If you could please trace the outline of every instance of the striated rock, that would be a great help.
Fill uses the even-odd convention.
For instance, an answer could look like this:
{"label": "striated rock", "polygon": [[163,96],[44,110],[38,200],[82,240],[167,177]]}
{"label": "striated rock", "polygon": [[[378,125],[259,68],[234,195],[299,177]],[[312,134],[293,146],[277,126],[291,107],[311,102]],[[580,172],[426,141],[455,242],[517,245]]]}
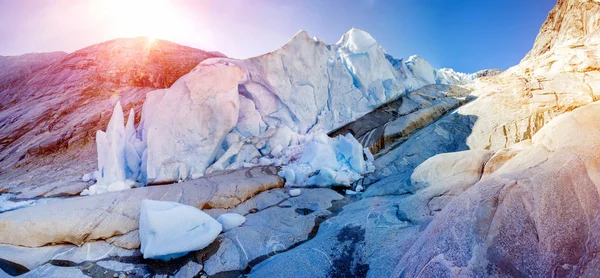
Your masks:
{"label": "striated rock", "polygon": [[[600,73],[597,68],[586,66],[586,70],[571,68],[600,61],[598,41],[592,38],[600,36],[596,35],[597,25],[593,22],[600,5],[597,1],[587,0],[583,1],[560,1],[543,27],[531,53],[518,65],[496,76],[479,78],[474,83],[465,85],[474,100],[460,107],[435,123],[418,132],[393,151],[384,155],[374,163],[381,170],[367,179],[368,183],[387,183],[386,179],[393,176],[398,177],[398,173],[407,168],[409,172],[421,162],[435,153],[459,151],[467,149],[487,149],[496,151],[529,139],[551,120],[564,113],[589,104],[600,99]],[[570,39],[559,39],[546,45],[544,38],[555,36],[562,37],[563,29],[576,30],[568,32]],[[433,138],[421,138],[428,143],[412,140],[429,133]],[[450,136],[455,128],[445,128],[449,126],[460,127],[461,132]],[[448,135],[444,141],[437,141],[440,132]],[[469,123],[455,119],[466,117],[473,119]],[[414,158],[411,149],[423,149]],[[572,47],[572,42],[583,41],[583,45]],[[570,14],[557,17],[556,14]],[[544,66],[549,62],[553,67]],[[567,61],[573,65],[566,65]]]}
{"label": "striated rock", "polygon": [[332,275],[351,276],[390,277],[393,268],[435,215],[444,209],[446,205],[479,180],[486,162],[493,152],[488,151],[465,151],[456,153],[442,154],[429,159],[416,169],[406,190],[414,193],[413,195],[372,197],[363,199],[355,203],[345,206],[340,214],[322,223],[317,234],[312,240],[262,263],[253,268],[250,276],[259,277],[283,276],[288,277],[302,276],[319,277],[328,277]]}
{"label": "striated rock", "polygon": [[17,83],[21,81],[34,72],[63,59],[68,54],[64,52],[49,52],[47,53],[30,53],[17,56],[0,56],[0,91],[2,91],[13,86]]}
{"label": "striated rock", "polygon": [[534,73],[546,71],[596,71],[600,70],[598,58],[600,38],[600,3],[595,0],[559,0],[557,4],[550,12],[547,19],[542,26],[531,51],[526,55],[517,68],[527,73]]}
{"label": "striated rock", "polygon": [[[533,137],[531,146],[521,151],[497,170],[493,176],[476,184],[448,205],[431,223],[398,264],[394,275],[406,276],[425,275],[459,275],[478,276],[485,275],[508,276],[597,276],[595,254],[600,245],[600,217],[600,175],[600,165],[597,150],[600,146],[597,139],[600,134],[600,103],[595,103],[558,117],[543,128]],[[574,134],[586,134],[586,136],[571,136]]]}
{"label": "striated rock", "polygon": [[[246,215],[247,219],[243,226],[231,230],[223,234],[217,239],[219,243],[218,248],[213,255],[204,262],[204,270],[209,276],[230,271],[237,271],[241,272],[248,266],[252,266],[268,257],[284,252],[293,245],[307,240],[320,219],[332,213],[328,210],[332,205],[332,201],[342,199],[341,195],[330,189],[304,189],[302,195],[292,198],[286,195],[283,190],[277,190],[261,194],[252,199],[261,202],[269,201],[270,205],[261,209],[254,213],[248,214],[248,208],[251,204],[242,204],[231,211]],[[275,194],[278,198],[272,199]]]}
{"label": "striated rock", "polygon": [[504,164],[515,156],[522,151],[529,148],[531,145],[531,140],[528,139],[520,142],[508,148],[501,149],[494,153],[485,165],[482,175],[482,179],[488,178],[491,175],[504,165]]}
{"label": "striated rock", "polygon": [[109,238],[126,234],[138,229],[138,223],[141,200],[147,199],[177,202],[199,208],[231,208],[259,193],[266,190],[283,186],[283,180],[276,175],[276,170],[272,167],[264,167],[229,172],[192,181],[156,187],[147,187],[86,197],[69,198],[0,214],[0,243],[32,247],[36,247],[54,243],[69,243],[80,245],[88,241]]}
{"label": "striated rock", "polygon": [[[411,184],[417,189],[443,184],[452,187],[462,184],[472,185],[480,179],[487,161],[488,161],[494,152],[483,150],[470,150],[466,151],[440,154],[428,159],[417,167],[411,175]],[[457,186],[464,191],[464,186]]]}
{"label": "striated rock", "polygon": [[406,141],[394,149],[384,154],[374,161],[376,172],[365,178],[365,183],[369,185],[362,196],[398,195],[410,192],[405,185],[410,182],[410,176],[415,168],[429,158],[441,153],[461,151],[470,149],[465,142],[472,131],[472,127],[477,120],[477,116],[463,115],[453,112],[436,122],[416,132]]}
{"label": "striated rock", "polygon": [[[122,249],[101,241],[86,243],[80,247],[69,245],[56,245],[33,248],[15,246],[0,244],[0,259],[16,264],[21,266],[22,271],[26,271],[33,270],[27,274],[31,277],[36,277],[34,274],[47,271],[46,269],[53,267],[47,267],[51,261],[57,262],[61,261],[75,264],[79,264],[90,261],[97,261],[104,260],[115,257],[122,257],[141,256],[140,251]],[[4,271],[14,270],[18,268],[10,268],[6,262],[0,265]]]}
{"label": "striated rock", "polygon": [[434,84],[425,86],[377,109],[331,133],[330,136],[334,136],[350,133],[365,147],[369,147],[372,153],[377,153],[381,150],[387,148],[392,148],[403,142],[416,131],[430,124],[452,110],[467,102],[469,91],[459,86]]}

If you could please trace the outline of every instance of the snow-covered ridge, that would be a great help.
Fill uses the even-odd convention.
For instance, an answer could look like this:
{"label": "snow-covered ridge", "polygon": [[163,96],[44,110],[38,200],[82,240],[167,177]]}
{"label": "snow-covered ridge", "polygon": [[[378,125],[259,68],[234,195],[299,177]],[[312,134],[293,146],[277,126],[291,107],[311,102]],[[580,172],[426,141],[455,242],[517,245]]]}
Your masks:
{"label": "snow-covered ridge", "polygon": [[[119,171],[118,181],[134,180],[143,184],[168,182],[196,178],[213,171],[273,163],[284,149],[296,146],[300,138],[308,134],[326,133],[360,117],[385,103],[428,84],[464,84],[471,80],[469,76],[446,69],[436,70],[423,58],[412,56],[405,62],[389,56],[369,33],[353,28],[335,44],[328,44],[310,37],[302,30],[278,50],[256,57],[244,60],[216,58],[206,60],[168,89],[154,91],[148,94],[135,138],[141,140],[134,157],[125,151],[117,151],[120,166],[139,159],[139,172],[127,172],[124,180]],[[115,180],[110,172],[102,171],[108,167],[100,158],[97,180]],[[98,153],[115,153],[111,148],[120,148],[127,144],[98,144]]]}

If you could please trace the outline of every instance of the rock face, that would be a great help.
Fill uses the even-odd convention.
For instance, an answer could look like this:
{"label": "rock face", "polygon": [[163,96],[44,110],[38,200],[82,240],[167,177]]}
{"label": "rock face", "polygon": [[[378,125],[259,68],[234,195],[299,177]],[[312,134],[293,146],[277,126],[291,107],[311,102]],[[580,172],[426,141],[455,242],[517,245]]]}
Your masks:
{"label": "rock face", "polygon": [[427,126],[440,118],[452,110],[469,101],[468,95],[469,90],[453,85],[427,85],[413,92],[406,94],[399,99],[389,103],[344,126],[329,134],[332,136],[349,133],[356,137],[364,147],[369,147],[372,153],[380,153],[381,150],[389,150],[405,141],[415,132],[422,128]]}
{"label": "rock face", "polygon": [[[76,185],[83,174],[95,168],[95,146],[93,138],[97,130],[103,129],[108,122],[114,105],[119,101],[127,111],[132,108],[139,114],[147,92],[160,88],[166,88],[205,59],[224,56],[217,53],[211,53],[160,40],[150,41],[145,38],[119,39],[91,46],[67,55],[58,53],[27,55],[16,57],[1,57],[0,63],[12,72],[23,73],[17,78],[0,79],[0,174],[4,181],[0,183],[0,188],[14,192],[28,191],[27,184],[43,184],[47,186],[40,194],[49,193],[59,186]],[[49,171],[48,164],[60,164],[62,168]]]}
{"label": "rock face", "polygon": [[[595,138],[600,135],[600,104],[594,103],[558,117],[534,135],[531,146],[508,161],[487,179],[478,183],[448,205],[432,222],[423,234],[411,247],[397,266],[395,274],[401,276],[423,275],[428,276],[462,275],[473,276],[489,275],[500,276],[525,276],[536,277],[556,275],[561,276],[593,276],[598,275],[596,251],[600,245],[600,202],[599,155],[596,151],[600,146]],[[574,138],[572,134],[587,134]]]}

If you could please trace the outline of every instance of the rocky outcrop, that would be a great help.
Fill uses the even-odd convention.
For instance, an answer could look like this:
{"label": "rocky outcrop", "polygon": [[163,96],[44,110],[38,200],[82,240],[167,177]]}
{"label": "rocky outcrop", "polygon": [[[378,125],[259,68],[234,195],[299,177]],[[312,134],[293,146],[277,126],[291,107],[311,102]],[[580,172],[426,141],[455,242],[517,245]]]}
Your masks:
{"label": "rocky outcrop", "polygon": [[429,159],[418,167],[406,184],[399,184],[409,193],[402,196],[383,196],[366,198],[344,207],[342,212],[337,216],[328,220],[326,225],[322,224],[316,236],[310,241],[298,247],[255,266],[250,274],[251,277],[271,277],[275,276],[288,277],[308,276],[313,277],[391,277],[394,267],[432,219],[449,203],[479,180],[486,162],[493,152],[488,151],[466,151],[457,153],[442,154]]}
{"label": "rocky outcrop", "polygon": [[[531,146],[508,161],[489,178],[478,183],[448,205],[432,222],[399,263],[395,271],[398,276],[435,276],[456,275],[479,276],[483,275],[540,277],[545,276],[578,277],[590,277],[598,274],[596,253],[600,245],[600,235],[598,231],[600,224],[600,196],[599,155],[596,151],[600,146],[596,139],[600,134],[600,103],[594,103],[561,116],[554,120],[534,136]],[[575,134],[586,134],[586,136],[571,136]]]}
{"label": "rocky outcrop", "polygon": [[[177,202],[203,209],[216,208],[232,208],[244,201],[263,191],[283,186],[283,180],[276,174],[277,170],[273,167],[263,167],[229,172],[191,181],[163,186],[146,187],[111,193],[85,197],[69,198],[0,214],[0,243],[22,246],[35,247],[59,243],[69,243],[81,246],[85,242],[125,235],[138,229],[138,223],[141,201],[147,199]],[[130,246],[137,246],[133,243],[125,242]]]}
{"label": "rocky outcrop", "polygon": [[425,86],[413,92],[407,94],[395,101],[388,103],[377,109],[329,134],[331,136],[344,135],[350,133],[365,147],[369,147],[371,152],[376,154],[383,150],[389,150],[402,143],[418,130],[427,126],[437,120],[450,111],[469,101],[469,91],[459,86],[453,85],[446,85],[435,84]]}

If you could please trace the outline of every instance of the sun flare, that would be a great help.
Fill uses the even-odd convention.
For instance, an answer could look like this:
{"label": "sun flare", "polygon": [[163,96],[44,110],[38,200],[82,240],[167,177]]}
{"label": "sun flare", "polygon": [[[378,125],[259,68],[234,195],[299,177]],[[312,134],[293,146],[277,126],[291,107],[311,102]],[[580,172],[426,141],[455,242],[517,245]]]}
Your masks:
{"label": "sun flare", "polygon": [[185,19],[172,2],[165,0],[101,0],[93,2],[90,8],[90,13],[99,17],[107,18],[108,21],[100,27],[107,33],[119,37],[135,37],[142,36],[147,37],[151,40],[158,39],[168,39],[174,35],[185,26]]}

